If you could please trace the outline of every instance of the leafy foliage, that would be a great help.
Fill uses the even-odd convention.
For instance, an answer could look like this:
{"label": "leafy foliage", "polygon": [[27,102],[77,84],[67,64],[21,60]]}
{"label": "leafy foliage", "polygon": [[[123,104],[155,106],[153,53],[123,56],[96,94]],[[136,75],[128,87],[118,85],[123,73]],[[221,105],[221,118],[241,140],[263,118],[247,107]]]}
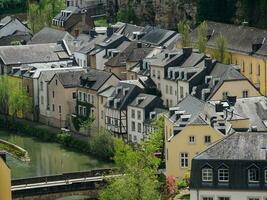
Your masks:
{"label": "leafy foliage", "polygon": [[[160,159],[154,156],[154,153],[160,151],[163,145],[162,137],[163,137],[162,127],[156,127],[155,132],[151,135],[150,139],[144,142],[136,149],[126,144],[121,140],[115,140],[115,155],[114,159],[117,167],[118,167],[123,175],[110,181],[110,185],[100,193],[100,200],[123,200],[127,199],[132,200],[156,200],[162,198],[158,190],[160,185],[157,178],[156,174],[160,163]],[[154,122],[157,124],[163,124],[158,122]]]}
{"label": "leafy foliage", "polygon": [[130,5],[125,8],[120,8],[117,14],[117,20],[123,22],[128,23],[137,24],[139,23],[139,19],[136,15],[133,8]]}
{"label": "leafy foliage", "polygon": [[190,47],[191,43],[190,32],[190,26],[188,22],[184,20],[185,21],[180,21],[178,24],[178,31],[181,35],[181,46],[184,47]]}
{"label": "leafy foliage", "polygon": [[205,21],[203,22],[202,22],[198,28],[197,33],[197,39],[196,46],[199,50],[201,53],[205,53],[206,49],[207,41],[208,25],[206,21]]}
{"label": "leafy foliage", "polygon": [[27,8],[27,0],[0,0],[0,14],[6,14],[13,13],[26,12]]}
{"label": "leafy foliage", "polygon": [[33,2],[34,3],[29,3],[28,14],[28,23],[33,32],[35,33],[42,29],[45,26],[50,26],[52,22],[53,17],[61,11],[65,6],[65,1],[63,0],[43,0],[39,3]]}
{"label": "leafy foliage", "polygon": [[227,48],[227,42],[225,38],[222,34],[218,34],[220,35],[216,38],[216,46],[217,50],[216,54],[218,55],[215,55],[216,58],[219,62],[224,63],[225,61],[225,52]]}

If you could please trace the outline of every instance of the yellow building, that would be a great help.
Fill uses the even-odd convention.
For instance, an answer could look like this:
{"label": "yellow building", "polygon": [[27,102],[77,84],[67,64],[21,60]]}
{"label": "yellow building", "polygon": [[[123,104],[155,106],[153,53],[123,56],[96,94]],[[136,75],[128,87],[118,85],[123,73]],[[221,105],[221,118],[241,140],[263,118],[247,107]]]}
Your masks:
{"label": "yellow building", "polygon": [[[240,72],[252,82],[259,90],[263,95],[267,96],[267,41],[264,39],[267,38],[267,34],[266,30],[250,27],[243,25],[238,26],[236,25],[219,23],[215,22],[208,22],[208,27],[209,27],[207,36],[208,40],[207,47],[207,52],[216,58],[217,52],[216,39],[220,33],[226,38],[227,47],[225,57],[225,63],[232,64],[240,66]],[[192,38],[194,44],[197,40],[197,28],[192,33]]]}
{"label": "yellow building", "polygon": [[228,135],[235,128],[239,130],[247,130],[249,127],[249,119],[240,116],[232,115],[225,115],[225,113],[216,113],[214,104],[202,101],[190,95],[189,95],[175,107],[169,109],[169,113],[165,116],[165,120],[164,124],[165,128],[165,148],[166,170],[166,175],[175,177],[178,179],[184,178],[191,168],[191,159],[206,149],[210,145]]}
{"label": "yellow building", "polygon": [[[3,155],[1,152],[0,154],[0,187],[0,199],[3,200],[11,200],[11,172],[9,168],[6,164],[4,160],[5,155]],[[1,156],[2,154],[3,156]]]}

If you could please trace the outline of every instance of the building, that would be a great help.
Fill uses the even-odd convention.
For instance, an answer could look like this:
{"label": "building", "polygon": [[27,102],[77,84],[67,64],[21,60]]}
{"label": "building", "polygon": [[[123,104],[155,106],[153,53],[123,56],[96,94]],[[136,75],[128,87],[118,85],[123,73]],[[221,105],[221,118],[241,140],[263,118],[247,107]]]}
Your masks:
{"label": "building", "polygon": [[[241,26],[236,25],[220,23],[216,22],[208,21],[208,32],[207,36],[208,40],[207,47],[207,52],[211,54],[211,55],[215,55],[216,51],[216,39],[219,34],[222,34],[225,38],[227,42],[227,47],[226,62],[232,64],[239,65],[241,69],[241,73],[253,83],[260,91],[263,95],[267,94],[266,70],[267,70],[266,60],[267,52],[267,44],[265,39],[267,36],[266,30],[256,28],[247,26],[245,22]],[[192,33],[192,41],[196,43],[197,37],[197,28]]]}
{"label": "building", "polygon": [[166,171],[166,176],[173,176],[179,179],[184,178],[186,174],[190,172],[192,159],[201,152],[208,148],[208,146],[228,135],[234,130],[241,130],[245,131],[249,129],[249,119],[231,112],[230,109],[217,111],[216,106],[198,99],[188,94],[176,107],[169,108],[169,113],[165,115],[165,120],[164,124],[165,128],[165,149]]}
{"label": "building", "polygon": [[235,132],[222,140],[211,146],[209,148],[198,155],[193,159],[192,166],[190,186],[190,200],[213,200],[217,199],[222,200],[262,200],[267,198],[267,167],[266,153],[267,133],[265,132]]}
{"label": "building", "polygon": [[5,46],[17,44],[26,44],[31,38],[32,37],[30,29],[22,22],[17,18],[12,16],[6,16],[0,20],[0,46]]}
{"label": "building", "polygon": [[63,41],[62,41],[58,43],[40,44],[23,45],[13,46],[1,46],[0,49],[0,74],[7,74],[11,71],[13,67],[19,67],[20,65],[27,64],[50,63],[64,61],[72,61],[71,54],[65,42]]}
{"label": "building", "polygon": [[135,84],[127,82],[121,82],[117,85],[116,85],[115,89],[111,96],[107,99],[106,110],[106,127],[109,131],[113,132],[115,136],[125,138],[123,139],[127,140],[127,107],[132,101],[134,99],[143,91],[140,87]]}
{"label": "building", "polygon": [[72,36],[77,37],[80,33],[87,32],[92,28],[94,27],[94,23],[91,17],[89,16],[87,11],[74,6],[70,6],[63,10],[54,17],[52,21],[52,27],[56,28],[60,30],[69,32]]}
{"label": "building", "polygon": [[111,56],[105,64],[106,71],[110,71],[114,73],[123,80],[127,79],[127,69],[130,68],[143,60],[153,49],[139,42],[131,42],[126,48],[114,55],[115,50]]}
{"label": "building", "polygon": [[216,63],[210,73],[206,75],[204,81],[202,78],[202,85],[196,86],[194,90],[197,97],[203,100],[225,100],[229,96],[236,96],[237,98],[241,98],[254,97],[261,96],[260,92],[257,89],[251,82],[231,65],[227,65],[219,63]]}
{"label": "building", "polygon": [[35,34],[27,44],[40,44],[55,43],[59,42],[63,40],[68,44],[72,42],[74,39],[74,37],[68,33],[68,32],[55,29],[48,27],[44,27],[44,28]]}
{"label": "building", "polygon": [[110,86],[115,86],[119,83],[120,79],[115,75],[113,73],[94,69],[88,69],[86,73],[82,75],[80,79],[80,83],[77,89],[77,96],[78,94],[77,102],[77,113],[78,117],[86,118],[91,117],[95,119],[93,125],[95,127],[99,129],[100,128],[99,123],[99,114],[102,120],[104,117],[104,112],[103,110],[100,111],[100,107],[99,103],[101,103],[103,107],[101,107],[102,110],[104,108],[104,102],[103,97],[99,97],[98,94],[99,93],[107,88],[112,87]]}
{"label": "building", "polygon": [[[177,104],[180,99],[178,93],[178,85],[175,79],[179,78],[178,73],[174,73],[180,69],[190,67],[194,67],[204,60],[205,56],[206,55],[194,52],[193,53],[193,49],[189,48],[185,48],[178,50],[162,50],[162,52],[150,58],[143,60],[150,69],[150,76],[157,86],[157,87],[161,92],[163,101],[165,106],[171,107]],[[181,72],[181,79],[188,78],[183,75],[188,73]],[[186,92],[185,94],[183,97],[186,97]]]}
{"label": "building", "polygon": [[85,72],[84,68],[81,70],[73,70],[57,72],[53,76],[48,84],[48,106],[47,108],[48,112],[48,116],[46,116],[47,123],[48,125],[60,128],[66,128],[64,127],[70,128],[70,122],[72,113],[75,113],[76,103],[76,92],[78,87],[80,83],[80,78]]}
{"label": "building", "polygon": [[115,88],[114,86],[110,86],[108,87],[102,91],[101,90],[98,94],[98,102],[99,116],[98,121],[99,125],[99,129],[105,129],[106,127],[106,107],[107,101],[111,96],[115,90]]}
{"label": "building", "polygon": [[101,0],[78,0],[80,1],[74,0],[66,0],[66,5],[68,6],[72,6],[80,8],[85,8],[95,5],[102,4],[106,4],[106,1],[104,0],[105,1]]}
{"label": "building", "polygon": [[156,114],[160,114],[155,111],[155,109],[159,109],[158,110],[163,108],[163,102],[159,97],[152,95],[141,93],[128,105],[127,109],[128,141],[131,142],[136,143],[140,143],[149,137],[150,132],[149,131],[149,126],[147,122],[151,120],[156,117]]}
{"label": "building", "polygon": [[0,188],[0,198],[4,200],[11,200],[11,171],[7,165],[6,162],[6,156],[4,152],[0,152],[0,172],[1,176],[0,183],[1,187]]}

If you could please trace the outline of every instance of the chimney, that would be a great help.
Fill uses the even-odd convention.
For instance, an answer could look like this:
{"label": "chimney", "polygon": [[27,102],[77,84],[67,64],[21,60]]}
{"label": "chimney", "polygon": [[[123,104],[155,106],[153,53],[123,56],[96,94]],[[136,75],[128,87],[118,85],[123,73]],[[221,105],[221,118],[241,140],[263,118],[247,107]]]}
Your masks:
{"label": "chimney", "polygon": [[107,27],[107,30],[106,31],[107,37],[111,37],[113,35],[114,31],[112,27]]}
{"label": "chimney", "polygon": [[189,47],[185,47],[181,50],[183,50],[183,54],[187,57],[191,55],[193,51],[193,49]]}
{"label": "chimney", "polygon": [[6,162],[6,153],[4,151],[0,151],[0,157],[4,160],[2,161]]}

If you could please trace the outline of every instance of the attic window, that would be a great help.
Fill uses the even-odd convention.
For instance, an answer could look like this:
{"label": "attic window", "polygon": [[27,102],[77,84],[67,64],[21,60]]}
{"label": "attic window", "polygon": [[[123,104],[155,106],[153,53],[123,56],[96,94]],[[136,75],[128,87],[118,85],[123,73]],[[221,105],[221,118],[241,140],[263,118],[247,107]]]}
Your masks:
{"label": "attic window", "polygon": [[259,169],[254,165],[252,166],[248,169],[248,182],[251,183],[258,183],[259,181]]}

